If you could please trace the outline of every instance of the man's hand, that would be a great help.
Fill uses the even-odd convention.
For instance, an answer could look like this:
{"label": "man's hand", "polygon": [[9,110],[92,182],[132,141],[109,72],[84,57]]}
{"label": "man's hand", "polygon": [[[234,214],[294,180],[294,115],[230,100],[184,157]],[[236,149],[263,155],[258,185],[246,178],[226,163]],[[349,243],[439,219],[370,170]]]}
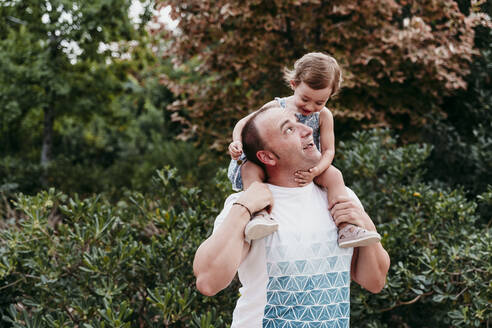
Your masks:
{"label": "man's hand", "polygon": [[351,198],[346,196],[339,196],[335,198],[334,205],[329,209],[334,219],[335,224],[338,226],[344,222],[353,224],[371,231],[376,231],[375,225],[367,214],[361,206],[361,205]]}
{"label": "man's hand", "polygon": [[232,159],[237,160],[238,160],[242,153],[243,152],[242,147],[242,143],[239,141],[234,141],[229,145],[228,149]]}
{"label": "man's hand", "polygon": [[305,186],[313,181],[313,179],[321,173],[317,167],[313,167],[308,170],[305,171],[299,170],[294,173],[294,177],[295,177],[294,181],[297,182],[299,187],[301,187]]}
{"label": "man's hand", "polygon": [[246,191],[245,190],[236,202],[243,204],[250,210],[252,214],[257,212],[266,208],[270,213],[273,205],[273,197],[271,192],[267,185],[263,183],[257,182],[253,182]]}

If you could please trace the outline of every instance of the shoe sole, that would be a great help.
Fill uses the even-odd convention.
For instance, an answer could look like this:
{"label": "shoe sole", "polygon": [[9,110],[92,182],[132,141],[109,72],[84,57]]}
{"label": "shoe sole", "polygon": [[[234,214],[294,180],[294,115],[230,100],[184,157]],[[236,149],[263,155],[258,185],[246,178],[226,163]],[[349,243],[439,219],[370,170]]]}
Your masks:
{"label": "shoe sole", "polygon": [[339,246],[340,248],[344,248],[361,247],[370,245],[380,241],[382,237],[378,236],[368,236],[368,237],[361,239],[347,241],[343,242],[339,242]]}
{"label": "shoe sole", "polygon": [[275,223],[271,225],[257,225],[247,226],[246,230],[245,231],[245,235],[247,240],[254,240],[263,238],[269,235],[278,230],[278,223]]}

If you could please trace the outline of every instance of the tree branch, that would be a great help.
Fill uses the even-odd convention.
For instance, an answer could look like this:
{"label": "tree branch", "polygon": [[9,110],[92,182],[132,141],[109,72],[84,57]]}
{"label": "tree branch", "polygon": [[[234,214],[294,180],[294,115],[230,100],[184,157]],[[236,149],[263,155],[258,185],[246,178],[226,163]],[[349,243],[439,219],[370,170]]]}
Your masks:
{"label": "tree branch", "polygon": [[417,296],[413,299],[408,301],[399,301],[394,305],[388,308],[382,309],[378,311],[380,312],[386,312],[392,310],[397,307],[404,305],[409,305],[417,302],[420,298],[433,294],[433,291],[429,291],[431,292],[424,293]]}

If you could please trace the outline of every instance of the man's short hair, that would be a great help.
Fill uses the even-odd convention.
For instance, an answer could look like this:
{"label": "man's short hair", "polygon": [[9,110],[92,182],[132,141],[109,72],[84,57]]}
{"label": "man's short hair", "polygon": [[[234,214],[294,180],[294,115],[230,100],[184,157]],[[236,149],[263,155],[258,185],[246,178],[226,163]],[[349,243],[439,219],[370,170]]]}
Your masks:
{"label": "man's short hair", "polygon": [[267,111],[272,108],[280,107],[277,101],[273,101],[264,105],[248,120],[243,128],[241,136],[243,147],[244,154],[245,154],[247,159],[263,168],[266,166],[261,162],[256,155],[259,150],[265,150],[266,145],[263,139],[261,138],[259,130],[257,129],[256,122],[257,117],[261,115]]}

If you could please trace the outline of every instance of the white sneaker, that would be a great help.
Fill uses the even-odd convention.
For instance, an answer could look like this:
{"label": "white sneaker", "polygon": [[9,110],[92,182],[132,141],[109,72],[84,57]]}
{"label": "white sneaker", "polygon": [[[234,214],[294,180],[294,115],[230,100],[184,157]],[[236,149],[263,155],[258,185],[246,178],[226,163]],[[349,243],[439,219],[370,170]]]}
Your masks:
{"label": "white sneaker", "polygon": [[343,248],[358,247],[365,246],[381,241],[381,236],[376,232],[367,230],[352,224],[348,224],[342,228],[338,232],[338,243],[339,247]]}
{"label": "white sneaker", "polygon": [[263,238],[278,230],[278,224],[270,215],[266,210],[262,210],[254,215],[253,217],[247,225],[245,229],[245,240],[249,241]]}

